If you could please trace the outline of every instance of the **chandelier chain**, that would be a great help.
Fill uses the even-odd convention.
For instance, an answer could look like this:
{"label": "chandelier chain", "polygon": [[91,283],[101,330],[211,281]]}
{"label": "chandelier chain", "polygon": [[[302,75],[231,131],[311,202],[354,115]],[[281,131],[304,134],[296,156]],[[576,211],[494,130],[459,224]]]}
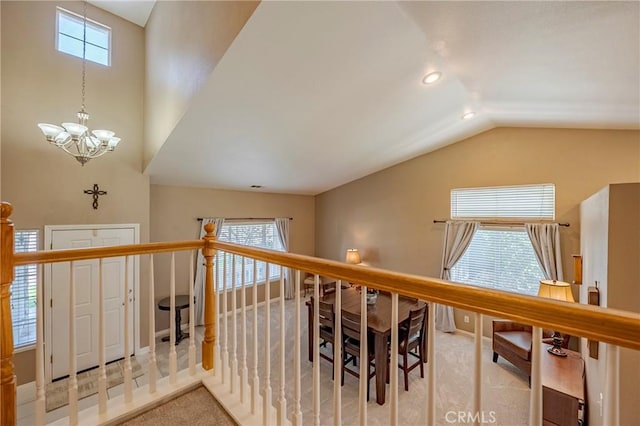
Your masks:
{"label": "chandelier chain", "polygon": [[82,84],[81,88],[82,92],[82,99],[81,108],[82,112],[85,112],[85,90],[86,68],[86,42],[87,44],[86,35],[86,30],[87,24],[86,26],[87,14],[87,4],[86,0],[83,3],[83,45],[82,68]]}

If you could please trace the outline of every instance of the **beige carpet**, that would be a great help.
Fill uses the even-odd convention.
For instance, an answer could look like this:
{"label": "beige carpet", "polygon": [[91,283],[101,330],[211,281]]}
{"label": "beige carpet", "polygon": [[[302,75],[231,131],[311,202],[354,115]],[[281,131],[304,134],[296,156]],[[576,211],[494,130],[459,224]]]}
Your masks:
{"label": "beige carpet", "polygon": [[[436,331],[436,425],[458,424],[448,421],[457,417],[459,411],[464,415],[472,409],[474,351],[473,336],[463,332],[447,333]],[[497,364],[492,362],[491,342],[486,338],[483,342],[482,365],[482,393],[484,418],[494,420],[493,425],[515,426],[528,424],[529,402],[530,391],[527,377],[501,358]],[[426,422],[427,380],[421,378],[417,369],[410,373],[409,392],[404,392],[402,375],[399,369],[394,370],[399,374],[399,423],[403,425],[420,425]],[[308,361],[307,340],[307,308],[302,304],[301,337],[301,354],[302,410],[305,423],[313,424],[313,396],[312,363]],[[287,400],[288,417],[291,418],[294,404],[293,363],[293,347],[294,301],[286,301],[286,305],[285,380],[285,396]],[[280,389],[280,325],[279,302],[271,302],[271,384],[274,407],[278,401]],[[320,360],[320,383],[321,421],[323,425],[333,423],[332,403],[333,393],[332,366],[328,361]],[[358,380],[347,374],[342,388],[342,423],[346,425],[358,425]],[[382,406],[375,402],[375,382],[371,382],[371,399],[368,404],[368,426],[384,426],[389,424],[390,417],[389,400],[390,388],[387,384],[387,402]],[[264,306],[258,308],[258,337],[260,342],[258,371],[261,388],[264,384]],[[247,314],[248,325],[247,340],[252,343],[252,327],[253,311]],[[247,361],[250,378],[252,374],[252,350],[248,350]],[[229,352],[232,348],[232,321],[228,321]],[[239,326],[238,336],[239,354],[242,342]],[[219,336],[222,345],[225,331],[221,328]],[[321,350],[331,350],[330,346]]]}
{"label": "beige carpet", "polygon": [[[48,384],[47,383],[45,392],[46,400],[46,412],[50,411],[68,404],[68,385],[69,379],[65,378]],[[82,399],[98,393],[98,381],[99,369],[96,368],[77,375],[78,389],[78,399]],[[124,382],[124,359],[111,363],[106,366],[107,388],[116,386]],[[134,379],[145,373],[136,358],[132,356],[131,360],[132,376]]]}
{"label": "beige carpet", "polygon": [[216,426],[237,425],[234,421],[204,387],[201,386],[156,408],[146,412],[120,425],[133,425],[174,426],[179,425],[200,426]]}

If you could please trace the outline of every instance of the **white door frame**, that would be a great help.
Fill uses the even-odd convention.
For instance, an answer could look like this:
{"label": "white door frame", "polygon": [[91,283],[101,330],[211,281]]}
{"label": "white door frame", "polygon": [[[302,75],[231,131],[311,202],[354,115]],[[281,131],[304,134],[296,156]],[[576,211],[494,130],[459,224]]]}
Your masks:
{"label": "white door frame", "polygon": [[[50,326],[51,322],[52,311],[51,304],[45,302],[52,299],[51,282],[51,263],[44,265],[44,279],[43,283],[44,291],[43,315],[44,321],[44,328],[45,382],[49,384],[52,380],[51,364],[50,361],[52,355],[51,350],[51,346],[47,344],[52,339]],[[139,244],[140,240],[139,230],[140,224],[129,223],[125,224],[55,225],[44,225],[44,250],[51,250],[53,231],[72,230],[122,229],[125,228],[133,229],[134,233],[134,244]],[[139,326],[140,322],[139,293],[139,256],[133,256],[133,274],[134,278],[133,283],[134,316],[133,321],[134,353],[140,353],[140,337]]]}

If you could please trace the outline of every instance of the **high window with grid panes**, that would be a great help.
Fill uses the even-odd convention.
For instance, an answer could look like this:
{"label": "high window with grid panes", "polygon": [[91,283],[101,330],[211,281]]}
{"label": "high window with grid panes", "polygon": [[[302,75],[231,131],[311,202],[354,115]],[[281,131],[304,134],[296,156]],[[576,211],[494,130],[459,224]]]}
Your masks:
{"label": "high window with grid panes", "polygon": [[[507,224],[503,225],[481,225],[474,235],[470,245],[462,257],[450,271],[451,280],[478,286],[530,295],[537,294],[539,282],[544,276],[527,233],[523,225]],[[451,218],[460,220],[511,221],[524,222],[528,221],[555,220],[555,186],[551,184],[455,189],[451,193]]]}
{"label": "high window with grid panes", "polygon": [[[36,301],[36,297],[38,282],[38,269],[37,265],[16,266],[14,280],[11,286],[11,299],[10,297],[13,331],[14,347],[17,348],[34,344],[36,339],[36,316],[37,312]],[[37,251],[38,245],[38,230],[17,230],[15,233],[15,252],[28,252]]]}
{"label": "high window with grid panes", "polygon": [[[246,222],[224,221],[220,235],[217,240],[255,247],[279,251],[284,251],[274,221],[254,221]],[[256,269],[255,283],[266,283],[266,262],[245,258],[244,269],[242,268],[242,256],[235,256],[235,271],[233,267],[233,255],[226,252],[225,256],[217,256],[217,267],[218,287],[230,289],[234,284],[233,278],[235,273],[235,284],[238,288],[244,281],[246,285],[252,285],[254,281],[254,261]],[[269,268],[269,280],[279,279],[281,271],[280,266],[271,264]],[[226,271],[224,264],[226,259]]]}
{"label": "high window with grid panes", "polygon": [[56,47],[58,51],[72,55],[80,58],[84,55],[87,60],[110,67],[111,28],[92,20],[86,18],[86,38],[85,35],[85,22],[83,17],[59,7],[57,9],[57,20]]}

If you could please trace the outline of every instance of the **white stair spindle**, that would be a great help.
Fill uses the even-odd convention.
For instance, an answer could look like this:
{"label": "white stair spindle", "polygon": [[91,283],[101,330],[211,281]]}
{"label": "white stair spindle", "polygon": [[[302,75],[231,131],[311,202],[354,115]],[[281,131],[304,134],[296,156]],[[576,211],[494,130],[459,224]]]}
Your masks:
{"label": "white stair spindle", "polygon": [[75,261],[70,263],[69,309],[69,376],[68,389],[69,411],[69,422],[70,426],[74,426],[78,424],[78,396],[76,354],[76,338],[75,334],[76,324],[75,280],[74,267]]}
{"label": "white stair spindle", "polygon": [[280,266],[279,306],[280,304],[280,389],[278,403],[278,425],[283,426],[286,422],[287,406],[285,394],[286,374],[285,375],[286,361],[286,334],[285,299],[285,268]]}
{"label": "white stair spindle", "polygon": [[[39,425],[45,424],[46,412],[45,388],[44,379],[44,339],[43,316],[44,312],[43,305],[43,291],[41,285],[36,285],[36,304],[37,308],[36,315],[36,391],[35,414],[35,423]],[[39,266],[39,276],[42,276],[42,266]]]}
{"label": "white stair spindle", "polygon": [[265,280],[265,343],[264,347],[265,349],[264,358],[265,380],[263,399],[263,425],[270,425],[272,399],[272,390],[270,381],[271,365],[271,354],[270,331],[271,326],[270,315],[270,265],[267,261],[266,265]]}
{"label": "white stair spindle", "polygon": [[319,325],[319,274],[314,274],[314,287],[313,322],[313,368],[312,372],[313,376],[313,424],[317,426],[320,424],[320,359],[319,350],[320,340],[319,336],[320,332]]}
{"label": "white stair spindle", "polygon": [[223,281],[221,274],[222,272],[220,267],[219,267],[224,255],[221,251],[217,251],[213,264],[214,270],[214,277],[215,307],[216,311],[215,314],[216,318],[215,325],[216,330],[215,331],[214,356],[214,364],[213,375],[222,381],[222,363],[220,342],[221,318],[221,305],[220,301],[221,294],[220,285]]}
{"label": "white stair spindle", "polygon": [[188,359],[189,365],[189,375],[192,376],[196,374],[196,357],[195,334],[195,311],[194,288],[195,281],[194,276],[194,252],[190,251],[189,268],[189,339]]}
{"label": "white stair spindle", "polygon": [[246,318],[246,259],[243,255],[241,267],[242,268],[241,293],[241,334],[242,332],[241,341],[242,345],[240,377],[240,399],[243,404],[247,401],[248,383],[247,352],[247,341]]}
{"label": "white stair spindle", "polygon": [[399,341],[398,330],[398,293],[393,292],[391,296],[392,307],[391,318],[391,352],[389,369],[390,379],[390,425],[394,426],[398,424],[398,348]]}
{"label": "white stair spindle", "polygon": [[361,288],[361,305],[360,354],[360,367],[359,390],[359,422],[361,426],[367,426],[367,393],[369,368],[368,345],[368,334],[367,303],[367,299],[366,295],[367,291],[367,287],[363,286]]}
{"label": "white stair spindle", "polygon": [[124,292],[124,341],[125,356],[124,363],[124,399],[126,403],[131,403],[133,398],[132,393],[132,376],[130,339],[130,335],[131,331],[129,327],[130,308],[131,296],[129,278],[129,262],[130,256],[125,256],[125,269]]}
{"label": "white stair spindle", "polygon": [[479,425],[481,419],[477,416],[477,412],[482,414],[482,314],[478,313],[475,313],[474,332],[474,345],[475,349],[474,362],[474,381],[473,404],[472,412],[476,415],[474,422],[474,424]]}
{"label": "white stair spindle", "polygon": [[257,299],[258,295],[257,290],[257,260],[253,259],[252,308],[253,306],[253,322],[252,326],[253,336],[253,362],[251,388],[251,414],[256,415],[259,408],[259,391],[260,387],[259,383],[258,366],[258,314]]}
{"label": "white stair spindle", "polygon": [[175,317],[175,252],[171,252],[170,282],[170,324],[169,329],[170,329],[169,352],[169,380],[170,384],[175,384],[177,379],[177,355],[175,347],[176,335],[175,325],[173,325]]}
{"label": "white stair spindle", "polygon": [[293,422],[295,426],[302,426],[301,394],[301,364],[300,345],[301,327],[300,296],[300,270],[296,270],[295,275],[295,323],[294,346],[294,384],[295,388]]}
{"label": "white stair spindle", "polygon": [[232,301],[232,311],[231,315],[232,323],[232,349],[230,365],[231,369],[230,378],[230,393],[233,394],[237,392],[238,382],[237,343],[237,288],[236,265],[236,255],[232,254],[232,287],[231,291]]}
{"label": "white stair spindle", "polygon": [[531,377],[531,389],[530,400],[529,423],[530,426],[537,426],[542,425],[542,393],[541,370],[541,351],[542,329],[538,327],[534,327],[532,328]]}
{"label": "white stair spindle", "polygon": [[618,346],[611,344],[606,344],[605,385],[603,405],[603,425],[620,425],[619,414],[619,355],[620,351]]}
{"label": "white stair spindle", "polygon": [[341,322],[341,306],[342,280],[337,280],[336,287],[334,310],[335,314],[334,331],[334,343],[333,347],[334,351],[333,358],[334,370],[333,411],[334,425],[338,426],[342,424],[341,409],[342,400],[341,399],[341,392],[342,388],[341,383],[342,361],[342,348],[343,344]]}
{"label": "white stair spindle", "polygon": [[227,261],[230,255],[226,251],[223,255],[223,287],[221,296],[222,298],[222,317],[223,321],[222,328],[223,326],[222,335],[222,383],[226,385],[229,375],[229,365],[228,342],[228,303],[227,298],[228,278],[227,274],[228,268]]}
{"label": "white stair spindle", "polygon": [[435,401],[436,397],[435,388],[435,375],[436,371],[435,360],[435,353],[436,349],[435,344],[435,317],[436,303],[429,303],[428,308],[428,327],[427,342],[428,373],[426,411],[426,426],[435,426]]}
{"label": "white stair spindle", "polygon": [[156,355],[155,332],[155,311],[156,307],[155,303],[154,262],[154,254],[149,254],[149,273],[150,277],[149,284],[148,308],[149,322],[149,344],[148,367],[148,385],[149,393],[155,393],[157,384],[157,364]]}
{"label": "white stair spindle", "polygon": [[99,346],[98,349],[99,363],[98,384],[99,406],[98,411],[100,415],[106,413],[108,396],[107,391],[106,362],[105,328],[104,317],[104,292],[103,269],[103,259],[99,258],[99,289],[98,293],[99,311],[98,342]]}

